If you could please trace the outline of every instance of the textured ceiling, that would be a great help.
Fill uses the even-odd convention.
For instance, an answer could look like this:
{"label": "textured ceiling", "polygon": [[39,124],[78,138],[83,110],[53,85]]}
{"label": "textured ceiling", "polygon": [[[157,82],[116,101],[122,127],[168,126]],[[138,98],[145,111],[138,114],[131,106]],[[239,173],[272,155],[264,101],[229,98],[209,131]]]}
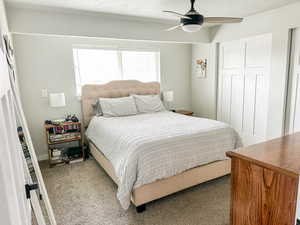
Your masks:
{"label": "textured ceiling", "polygon": [[[162,10],[172,10],[184,13],[188,11],[190,7],[189,0],[6,0],[6,2],[17,4],[19,3],[23,5],[26,4],[42,6],[47,6],[63,8],[67,8],[117,14],[128,15],[161,19],[170,19],[168,20],[177,19],[170,15],[162,13]],[[243,17],[283,6],[300,0],[196,0],[196,9],[202,14],[206,16],[222,16]]]}

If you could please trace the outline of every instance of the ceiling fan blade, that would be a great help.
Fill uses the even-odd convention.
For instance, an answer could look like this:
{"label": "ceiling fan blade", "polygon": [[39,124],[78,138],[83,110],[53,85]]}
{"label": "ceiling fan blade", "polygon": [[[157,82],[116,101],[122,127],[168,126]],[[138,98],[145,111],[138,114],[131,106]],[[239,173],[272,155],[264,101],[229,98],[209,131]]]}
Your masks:
{"label": "ceiling fan blade", "polygon": [[193,19],[191,17],[184,15],[183,14],[172,11],[165,10],[162,12],[170,13],[177,16],[178,17],[188,19]]}
{"label": "ceiling fan blade", "polygon": [[243,21],[243,18],[226,17],[225,17],[205,17],[204,19],[204,23],[239,23]]}
{"label": "ceiling fan blade", "polygon": [[175,26],[174,26],[168,29],[165,30],[167,31],[171,31],[176,29],[182,26],[182,24],[180,24]]}

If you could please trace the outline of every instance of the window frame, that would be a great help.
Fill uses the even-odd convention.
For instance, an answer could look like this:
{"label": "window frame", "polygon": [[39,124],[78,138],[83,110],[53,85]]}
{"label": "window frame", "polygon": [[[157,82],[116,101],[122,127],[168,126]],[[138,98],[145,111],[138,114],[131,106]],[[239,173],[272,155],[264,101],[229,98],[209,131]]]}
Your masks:
{"label": "window frame", "polygon": [[[148,47],[142,48],[121,47],[115,46],[101,46],[79,45],[73,45],[72,47],[73,59],[73,69],[75,77],[76,95],[76,96],[81,97],[81,90],[82,84],[81,80],[82,76],[80,75],[79,56],[77,50],[83,49],[100,50],[112,50],[117,52],[118,64],[118,70],[119,72],[120,80],[125,80],[124,77],[122,61],[122,53],[123,51],[144,52],[154,52],[155,54],[156,68],[156,80],[154,81],[161,82],[161,72],[160,53],[160,49],[156,48],[146,48]],[[76,56],[75,58],[75,54],[76,52]],[[96,84],[98,83],[94,83],[92,84]]]}

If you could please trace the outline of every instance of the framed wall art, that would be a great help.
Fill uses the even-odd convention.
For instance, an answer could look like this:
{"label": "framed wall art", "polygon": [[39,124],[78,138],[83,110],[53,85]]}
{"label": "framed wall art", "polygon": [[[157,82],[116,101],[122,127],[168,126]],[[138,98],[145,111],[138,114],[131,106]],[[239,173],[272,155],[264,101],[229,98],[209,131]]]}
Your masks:
{"label": "framed wall art", "polygon": [[199,78],[204,78],[206,77],[207,67],[207,59],[197,59],[195,65],[196,69],[195,67],[196,77]]}

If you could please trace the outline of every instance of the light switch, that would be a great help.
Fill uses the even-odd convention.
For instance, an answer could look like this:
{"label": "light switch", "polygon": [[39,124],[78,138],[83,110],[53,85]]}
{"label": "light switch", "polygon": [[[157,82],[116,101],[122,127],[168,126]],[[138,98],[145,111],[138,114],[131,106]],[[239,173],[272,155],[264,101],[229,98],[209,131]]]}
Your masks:
{"label": "light switch", "polygon": [[48,96],[48,91],[45,87],[45,89],[42,89],[42,96],[43,98],[47,98]]}

